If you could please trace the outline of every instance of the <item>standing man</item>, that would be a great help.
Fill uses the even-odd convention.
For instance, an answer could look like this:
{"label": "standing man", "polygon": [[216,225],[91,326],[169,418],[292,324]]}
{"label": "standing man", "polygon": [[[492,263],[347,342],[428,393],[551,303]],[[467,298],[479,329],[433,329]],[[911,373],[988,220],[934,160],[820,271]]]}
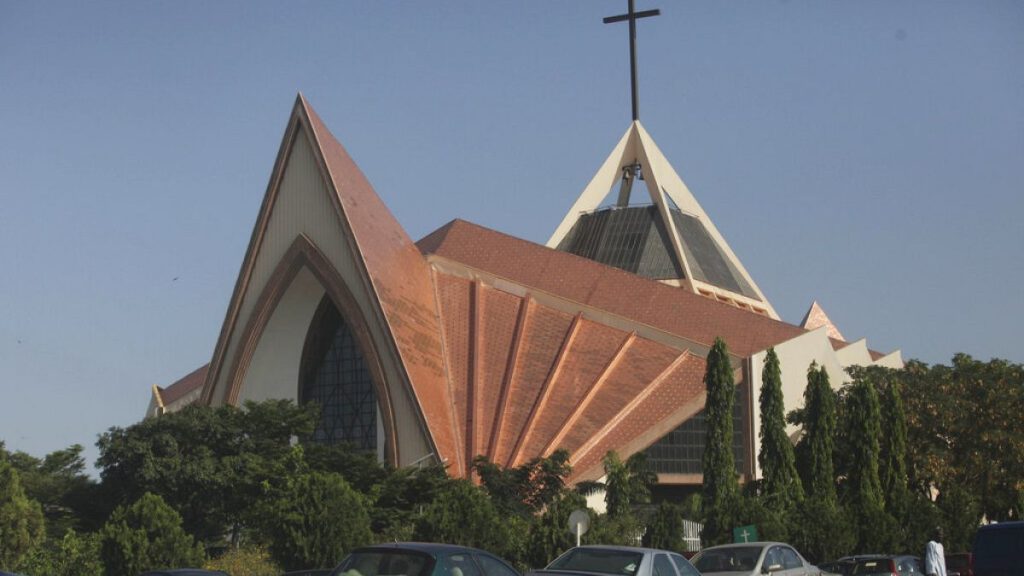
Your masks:
{"label": "standing man", "polygon": [[941,543],[943,536],[942,527],[936,527],[932,535],[932,540],[927,543],[924,558],[924,569],[926,576],[947,576],[943,545]]}

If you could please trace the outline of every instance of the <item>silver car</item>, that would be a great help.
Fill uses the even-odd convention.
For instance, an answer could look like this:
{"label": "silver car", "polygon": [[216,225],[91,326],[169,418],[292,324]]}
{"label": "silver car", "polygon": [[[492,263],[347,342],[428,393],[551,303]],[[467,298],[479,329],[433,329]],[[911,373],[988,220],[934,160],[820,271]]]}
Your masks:
{"label": "silver car", "polygon": [[532,571],[529,575],[546,576],[700,576],[687,559],[678,553],[657,549],[621,546],[581,546],[570,549],[550,563],[545,569]]}
{"label": "silver car", "polygon": [[820,576],[820,570],[808,562],[790,545],[778,542],[753,542],[715,546],[704,549],[692,558],[693,564],[701,574],[717,576],[758,576],[770,574],[774,576]]}

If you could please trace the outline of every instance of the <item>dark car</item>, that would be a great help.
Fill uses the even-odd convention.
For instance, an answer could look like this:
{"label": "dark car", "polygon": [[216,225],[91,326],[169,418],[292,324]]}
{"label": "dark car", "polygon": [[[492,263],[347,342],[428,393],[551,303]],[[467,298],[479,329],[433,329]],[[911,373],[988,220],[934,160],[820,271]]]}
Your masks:
{"label": "dark car", "polygon": [[580,546],[571,549],[559,556],[544,569],[531,572],[529,576],[578,576],[582,575],[609,576],[701,576],[688,560],[678,553],[658,549],[623,546]]}
{"label": "dark car", "polygon": [[853,571],[854,563],[849,560],[837,560],[818,564],[819,569],[824,573],[833,574],[841,576],[851,576]]}
{"label": "dark car", "polygon": [[332,576],[520,576],[519,572],[505,561],[485,551],[467,547],[443,544],[408,542],[377,545],[356,549],[343,560],[332,572]]}
{"label": "dark car", "polygon": [[973,550],[974,576],[1024,576],[1024,521],[1016,521],[987,525],[978,529],[974,541]]}
{"label": "dark car", "polygon": [[216,571],[194,568],[182,568],[178,569],[171,569],[148,571],[138,576],[229,576],[228,574],[222,571]]}
{"label": "dark car", "polygon": [[948,576],[974,576],[973,565],[973,553],[955,553],[945,555],[945,560]]}
{"label": "dark car", "polygon": [[819,566],[825,571],[846,576],[924,576],[920,559],[911,555],[877,555],[873,554],[844,557],[832,562]]}

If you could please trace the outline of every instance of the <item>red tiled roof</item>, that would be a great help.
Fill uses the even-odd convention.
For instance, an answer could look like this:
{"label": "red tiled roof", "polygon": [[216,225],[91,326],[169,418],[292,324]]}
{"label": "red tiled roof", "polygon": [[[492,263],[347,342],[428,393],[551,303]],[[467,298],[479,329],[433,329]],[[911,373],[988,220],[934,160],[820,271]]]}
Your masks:
{"label": "red tiled roof", "polygon": [[440,330],[429,265],[362,173],[301,94],[298,103],[306,116],[325,164],[330,182],[340,201],[342,212],[354,239],[359,255],[381,308],[431,436],[441,457],[452,462],[461,461],[444,369]]}
{"label": "red tiled roof", "polygon": [[505,279],[662,330],[689,340],[710,346],[716,337],[724,338],[732,354],[745,357],[805,333],[802,328],[719,302],[580,257],[507,235],[461,220],[454,220],[416,243],[420,250]]}
{"label": "red tiled roof", "polygon": [[203,386],[209,367],[209,363],[198,368],[165,388],[158,387],[161,400],[165,406],[171,404]]}
{"label": "red tiled roof", "polygon": [[444,345],[459,437],[465,453],[464,467],[450,466],[449,472],[457,476],[468,476],[471,459],[480,453],[501,466],[515,466],[562,448],[569,450],[574,471],[569,482],[600,477],[601,459],[609,449],[616,449],[625,457],[645,447],[682,423],[703,405],[703,358],[579,316],[572,316],[539,303],[526,296],[516,296],[478,282],[436,271],[434,275],[444,334]]}

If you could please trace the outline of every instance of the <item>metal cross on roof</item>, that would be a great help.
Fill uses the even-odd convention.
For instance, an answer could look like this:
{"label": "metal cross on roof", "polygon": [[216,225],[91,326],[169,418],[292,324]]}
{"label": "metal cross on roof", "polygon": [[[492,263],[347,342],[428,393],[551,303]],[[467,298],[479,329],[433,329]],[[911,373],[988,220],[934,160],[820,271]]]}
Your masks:
{"label": "metal cross on roof", "polygon": [[628,5],[628,13],[616,16],[607,17],[602,20],[606,24],[629,20],[631,86],[632,102],[632,116],[634,121],[639,119],[638,104],[637,69],[636,42],[636,20],[640,18],[660,15],[660,10],[658,9],[636,12],[634,6],[634,0],[629,0]]}

